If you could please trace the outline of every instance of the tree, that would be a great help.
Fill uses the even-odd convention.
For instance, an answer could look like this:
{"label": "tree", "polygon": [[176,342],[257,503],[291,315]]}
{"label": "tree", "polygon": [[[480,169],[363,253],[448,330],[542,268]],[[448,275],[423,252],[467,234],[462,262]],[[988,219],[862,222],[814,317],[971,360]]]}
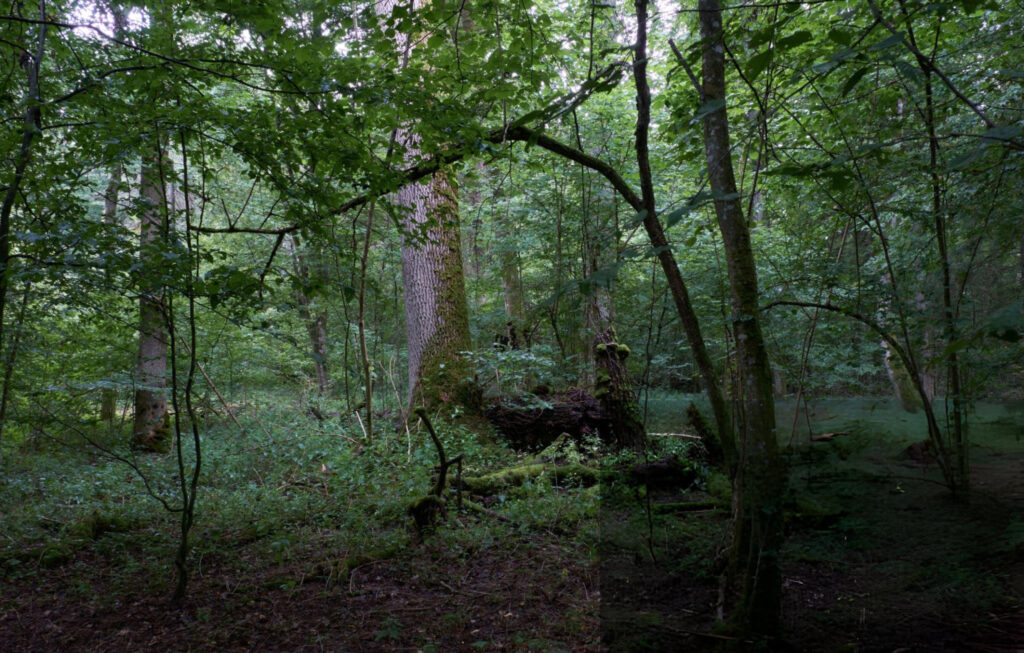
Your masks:
{"label": "tree", "polygon": [[142,271],[138,278],[140,291],[139,304],[139,343],[136,374],[132,443],[135,448],[151,451],[169,451],[171,434],[167,420],[166,384],[168,340],[166,324],[165,286],[159,261],[168,241],[168,186],[166,181],[171,165],[163,149],[158,145],[153,152],[144,156],[141,170],[140,193],[141,197],[139,265]]}
{"label": "tree", "polygon": [[[402,234],[402,269],[409,365],[409,406],[423,405],[432,408],[444,404],[453,404],[473,415],[479,415],[482,409],[482,394],[472,377],[472,366],[462,353],[472,348],[466,295],[458,211],[458,193],[452,172],[442,169],[433,173],[427,181],[406,184],[395,193],[393,203],[396,208],[396,222]],[[405,162],[415,162],[420,156],[419,139],[411,125],[395,130],[394,141]],[[397,44],[401,66],[406,66],[414,43],[409,35],[400,35]],[[385,16],[398,4],[388,0],[377,5],[377,11]]]}
{"label": "tree", "polygon": [[721,9],[717,0],[699,0],[698,6],[703,55],[700,94],[702,104],[704,141],[708,176],[726,257],[731,297],[731,323],[735,340],[738,378],[736,404],[739,451],[737,472],[734,482],[734,530],[731,562],[742,581],[740,601],[732,621],[743,633],[779,635],[781,612],[781,588],[782,499],[785,486],[785,474],[778,453],[771,368],[760,326],[760,299],[755,261],[748,227],[734,175],[728,122],[725,65],[725,48]]}
{"label": "tree", "polygon": [[311,298],[306,288],[320,289],[324,284],[327,276],[322,253],[318,247],[308,251],[303,251],[293,237],[289,242],[289,246],[297,286],[294,293],[300,316],[305,323],[309,339],[311,356],[314,366],[317,392],[321,395],[326,395],[330,389],[327,362],[327,315],[323,308]]}

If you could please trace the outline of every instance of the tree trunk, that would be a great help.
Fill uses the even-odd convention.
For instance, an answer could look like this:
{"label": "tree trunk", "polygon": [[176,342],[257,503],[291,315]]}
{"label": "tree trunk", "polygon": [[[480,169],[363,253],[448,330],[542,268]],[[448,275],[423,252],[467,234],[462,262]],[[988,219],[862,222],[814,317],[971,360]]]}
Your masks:
{"label": "tree trunk", "polygon": [[168,340],[166,326],[164,291],[160,268],[156,262],[166,235],[168,203],[165,180],[171,164],[159,148],[156,153],[145,157],[142,164],[140,194],[145,209],[140,217],[140,267],[142,271],[138,281],[140,288],[140,336],[136,378],[135,405],[132,438],[133,447],[140,450],[166,452],[170,450],[171,438],[167,417],[166,379]]}
{"label": "tree trunk", "polygon": [[608,427],[609,432],[604,434],[603,439],[606,445],[618,450],[629,448],[638,451],[643,451],[647,443],[646,431],[638,404],[631,377],[625,362],[631,351],[625,344],[615,342],[613,329],[608,329],[597,337],[595,351],[596,379],[594,396],[601,404]]}
{"label": "tree trunk", "polygon": [[776,440],[771,370],[759,323],[759,295],[755,263],[748,227],[737,190],[731,158],[727,113],[724,104],[726,97],[725,62],[721,11],[718,0],[699,0],[699,19],[704,48],[702,63],[704,103],[721,102],[721,107],[703,117],[705,150],[710,183],[727,262],[739,382],[736,403],[740,441],[738,470],[734,483],[735,520],[732,567],[742,582],[740,601],[733,615],[733,623],[743,632],[776,635],[780,630],[781,600],[781,570],[779,557],[782,540],[781,503],[785,480]]}
{"label": "tree trunk", "polygon": [[893,385],[894,394],[904,411],[915,414],[922,406],[922,400],[919,396],[909,372],[898,356],[896,356],[887,342],[883,341],[882,346],[885,352],[884,360],[887,373]]}
{"label": "tree trunk", "polygon": [[431,407],[452,402],[475,416],[482,413],[482,393],[473,380],[473,368],[460,352],[471,350],[471,345],[457,209],[457,195],[446,172],[438,172],[427,182],[407,185],[396,193],[395,204],[406,209],[406,214],[399,219],[402,232],[402,267],[409,362],[409,391],[411,404]]}
{"label": "tree trunk", "polygon": [[[102,217],[105,224],[116,225],[118,209],[119,192],[123,171],[122,163],[116,163],[111,169],[108,184],[103,194],[104,206]],[[116,414],[117,392],[113,387],[105,387],[101,389],[100,408],[100,420],[110,423],[115,419]]]}
{"label": "tree trunk", "polygon": [[626,199],[643,219],[643,225],[665,275],[667,284],[698,369],[702,378],[715,420],[725,460],[731,475],[735,473],[738,457],[732,418],[704,340],[698,317],[691,303],[687,287],[681,274],[657,213],[653,176],[651,171],[648,140],[651,117],[651,95],[647,72],[647,0],[635,0],[638,30],[633,73],[637,91],[637,120],[635,132],[635,146],[640,176],[641,198]]}
{"label": "tree trunk", "polygon": [[[441,169],[425,181],[405,185],[394,194],[393,204],[399,208],[397,220],[402,236],[402,265],[409,366],[409,393],[410,407],[421,405],[431,408],[449,404],[460,407],[468,416],[483,418],[482,391],[473,379],[475,370],[461,353],[472,348],[459,225],[457,188],[452,173]],[[415,160],[419,154],[418,137],[408,128],[399,128],[394,137],[407,162]],[[401,62],[408,58],[413,44],[408,36],[400,35],[396,44]],[[396,0],[384,0],[375,6],[378,14],[387,16],[397,4]]]}
{"label": "tree trunk", "polygon": [[40,5],[37,45],[33,54],[23,50],[21,61],[27,75],[27,88],[21,143],[14,164],[13,178],[0,180],[6,187],[0,209],[0,348],[4,341],[4,318],[10,279],[11,247],[11,219],[14,205],[21,190],[21,185],[31,158],[31,146],[37,134],[41,134],[41,109],[42,105],[39,78],[44,52],[47,29],[45,18],[44,6]]}
{"label": "tree trunk", "polygon": [[291,246],[291,252],[295,274],[301,285],[295,292],[295,299],[298,306],[300,316],[306,326],[309,337],[311,357],[313,361],[317,391],[322,395],[326,395],[329,389],[329,378],[327,364],[327,321],[326,314],[318,308],[302,288],[311,282],[315,283],[323,281],[326,276],[319,251],[313,253],[313,273],[318,279],[312,279],[307,255],[300,251],[293,239]]}

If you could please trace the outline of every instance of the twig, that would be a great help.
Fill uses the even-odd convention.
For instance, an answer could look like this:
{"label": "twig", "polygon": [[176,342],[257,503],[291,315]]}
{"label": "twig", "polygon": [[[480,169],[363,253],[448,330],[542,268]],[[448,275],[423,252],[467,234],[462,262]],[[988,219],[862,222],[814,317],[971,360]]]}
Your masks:
{"label": "twig", "polygon": [[[196,364],[198,368],[234,423],[243,431],[245,430],[220,392],[210,377],[205,370],[201,363],[200,364],[197,359]],[[183,338],[178,339],[191,357],[192,350]]]}

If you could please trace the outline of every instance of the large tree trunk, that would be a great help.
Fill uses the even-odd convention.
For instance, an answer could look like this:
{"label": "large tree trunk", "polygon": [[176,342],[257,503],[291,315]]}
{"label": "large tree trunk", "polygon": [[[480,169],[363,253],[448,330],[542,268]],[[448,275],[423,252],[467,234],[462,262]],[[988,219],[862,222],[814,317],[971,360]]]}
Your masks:
{"label": "large tree trunk", "polygon": [[779,633],[781,602],[781,570],[779,557],[782,539],[781,503],[785,480],[776,440],[771,370],[759,323],[759,295],[755,263],[748,227],[737,190],[731,158],[727,113],[724,104],[726,97],[725,62],[721,11],[718,0],[699,0],[700,29],[704,44],[702,63],[704,104],[720,100],[724,106],[706,114],[703,120],[705,149],[710,184],[715,197],[715,207],[727,261],[739,381],[739,396],[735,398],[738,417],[739,463],[734,484],[735,523],[732,564],[742,584],[740,600],[733,615],[733,622],[741,631],[772,635]]}
{"label": "large tree trunk", "polygon": [[472,380],[474,369],[461,353],[472,348],[469,326],[458,218],[456,191],[447,172],[438,172],[427,182],[407,185],[396,193],[395,203],[408,211],[399,221],[402,232],[402,265],[409,363],[409,390],[411,403],[430,407],[453,402],[474,415],[482,414],[482,392]]}
{"label": "large tree trunk", "polygon": [[[398,224],[402,234],[402,266],[409,365],[409,407],[420,405],[430,408],[446,404],[458,405],[467,415],[483,418],[482,392],[474,380],[473,366],[461,353],[472,348],[469,324],[459,225],[457,187],[452,173],[441,169],[426,181],[405,185],[395,193],[393,202],[399,209]],[[408,162],[419,156],[419,139],[408,127],[396,130],[395,139]],[[401,62],[407,60],[413,44],[407,36],[400,35],[396,44]],[[378,14],[387,16],[397,4],[397,0],[383,0],[375,6]]]}
{"label": "large tree trunk", "polygon": [[141,173],[141,197],[145,207],[140,219],[140,336],[136,378],[135,405],[132,439],[132,447],[143,450],[166,452],[170,450],[171,435],[167,419],[166,380],[168,343],[165,311],[164,290],[155,256],[165,238],[168,203],[165,180],[170,170],[170,162],[159,148],[155,154],[144,158]]}

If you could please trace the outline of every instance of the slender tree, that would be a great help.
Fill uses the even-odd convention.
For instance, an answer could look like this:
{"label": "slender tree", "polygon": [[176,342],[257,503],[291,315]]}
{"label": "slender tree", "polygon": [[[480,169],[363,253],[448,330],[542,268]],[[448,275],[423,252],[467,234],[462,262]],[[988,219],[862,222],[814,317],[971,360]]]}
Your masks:
{"label": "slender tree", "polygon": [[166,176],[170,171],[170,162],[163,150],[158,146],[153,153],[143,156],[140,186],[142,211],[140,218],[140,299],[139,344],[136,368],[136,383],[132,437],[133,447],[143,450],[167,452],[170,447],[170,433],[167,417],[166,381],[168,341],[166,325],[164,286],[162,281],[158,255],[166,241],[168,204]]}
{"label": "slender tree", "polygon": [[749,230],[734,177],[726,102],[725,47],[721,10],[718,0],[699,0],[698,7],[703,52],[701,97],[705,107],[715,107],[704,111],[703,126],[707,169],[726,257],[731,299],[731,323],[736,344],[736,358],[739,380],[735,402],[739,448],[738,468],[734,484],[734,531],[732,563],[742,583],[740,600],[732,620],[743,631],[776,636],[780,629],[781,603],[781,569],[779,557],[782,539],[781,501],[785,485],[785,476],[777,445],[771,368],[760,326],[760,312],[757,274]]}

